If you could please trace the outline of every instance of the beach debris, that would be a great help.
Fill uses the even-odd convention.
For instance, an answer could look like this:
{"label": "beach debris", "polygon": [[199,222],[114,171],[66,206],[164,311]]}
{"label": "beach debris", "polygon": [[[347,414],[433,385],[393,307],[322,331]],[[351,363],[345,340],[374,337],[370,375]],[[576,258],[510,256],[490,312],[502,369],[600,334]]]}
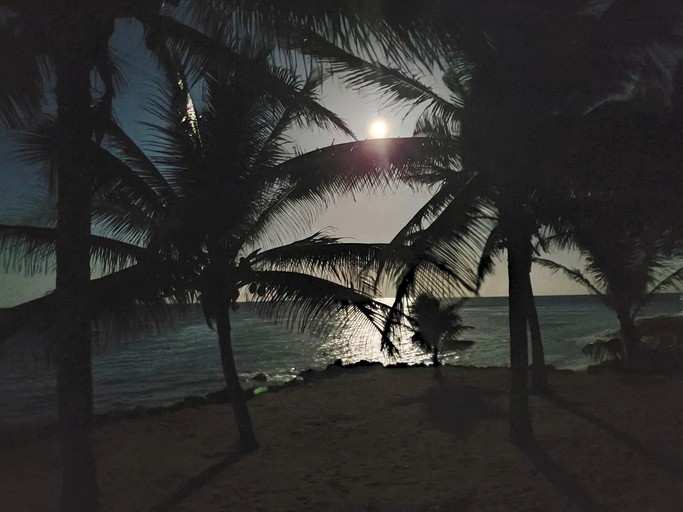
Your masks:
{"label": "beach debris", "polygon": [[267,387],[269,386],[261,386],[254,388],[252,392],[254,396],[267,392],[269,388]]}

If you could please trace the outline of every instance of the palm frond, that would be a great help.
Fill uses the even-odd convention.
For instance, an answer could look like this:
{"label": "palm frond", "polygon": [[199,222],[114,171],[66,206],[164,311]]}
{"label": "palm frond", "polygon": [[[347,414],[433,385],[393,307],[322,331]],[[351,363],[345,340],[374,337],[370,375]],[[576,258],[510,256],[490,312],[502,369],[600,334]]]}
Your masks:
{"label": "palm frond", "polygon": [[423,112],[417,119],[413,133],[414,136],[430,137],[435,138],[451,139],[460,136],[461,126],[459,119],[455,122],[447,119],[430,109]]}
{"label": "palm frond", "polygon": [[427,168],[432,162],[441,160],[451,153],[450,146],[429,139],[407,138],[403,139],[386,139],[359,141],[326,147],[290,159],[264,172],[264,181],[273,183],[273,192],[268,205],[261,213],[253,225],[254,239],[273,229],[275,224],[289,218],[305,226],[324,208],[341,196],[357,192],[369,192],[396,186],[396,181],[408,177],[417,169]]}
{"label": "palm frond", "polygon": [[145,180],[141,175],[128,165],[120,160],[112,154],[102,148],[95,148],[96,172],[93,197],[95,201],[106,202],[119,202],[134,206],[151,217],[164,211],[166,203]]}
{"label": "palm frond", "polygon": [[191,83],[205,72],[212,70],[217,62],[221,62],[224,66],[230,66],[242,63],[250,57],[239,51],[238,42],[235,38],[222,39],[215,37],[188,23],[184,23],[170,16],[161,15],[148,19],[145,25],[145,42],[150,51],[158,57],[162,63],[166,61],[166,56],[170,53],[177,56],[183,63]]}
{"label": "palm frond", "polygon": [[458,105],[453,104],[439,96],[434,90],[421,82],[419,78],[411,76],[400,70],[375,62],[370,62],[350,53],[331,43],[315,33],[310,32],[302,35],[302,39],[299,48],[329,65],[333,73],[341,76],[343,80],[356,90],[378,92],[385,96],[386,100],[391,103],[406,103],[411,105],[411,109],[422,105],[449,123],[459,120],[462,115],[462,104]]}
{"label": "palm frond", "polygon": [[[176,194],[158,168],[144,151],[122,130],[118,124],[112,121],[107,127],[107,134],[103,145],[123,162],[148,188],[147,196],[151,191],[159,198],[159,202],[163,204],[170,202],[177,198]],[[126,182],[137,181],[129,171]]]}
{"label": "palm frond", "polygon": [[447,158],[454,153],[457,143],[437,141],[430,139],[417,137],[396,139],[374,139],[341,144],[319,149],[294,158],[274,168],[272,172],[273,177],[291,184],[299,188],[320,188],[320,185],[327,185],[333,193],[342,194],[361,189],[373,190],[396,179],[407,178],[414,172]]}
{"label": "palm frond", "polygon": [[[91,281],[86,292],[88,309],[87,314],[92,326],[92,338],[95,349],[104,352],[124,342],[128,342],[133,336],[157,331],[165,325],[170,325],[175,319],[183,317],[188,311],[188,305],[196,300],[196,295],[186,288],[184,284],[162,269],[153,269],[140,265],[134,265],[125,269]],[[50,359],[54,341],[51,334],[58,322],[69,318],[70,313],[54,291],[44,296],[2,311],[0,315],[0,353],[2,357],[21,361],[26,352],[39,350]],[[40,347],[33,346],[31,334],[40,334]]]}
{"label": "palm frond", "polygon": [[632,313],[632,318],[636,317],[638,313],[655,295],[664,291],[673,289],[678,290],[683,286],[683,267],[682,267],[668,274],[652,287],[639,303]]}
{"label": "palm frond", "polygon": [[272,67],[271,73],[260,73],[252,78],[256,80],[263,80],[263,84],[269,95],[289,109],[297,113],[295,119],[301,127],[315,127],[335,130],[342,134],[355,139],[354,133],[337,114],[322,106],[314,90],[310,87],[297,87],[297,82],[288,77],[291,71],[280,68]]}
{"label": "palm frond", "polygon": [[252,278],[259,292],[251,297],[256,301],[257,311],[283,324],[289,329],[310,330],[341,329],[363,325],[367,327],[366,336],[375,331],[381,331],[388,307],[357,291],[337,283],[306,274],[294,272],[257,271],[252,274]]}
{"label": "palm frond", "polygon": [[[286,106],[281,104],[271,106],[275,119],[266,128],[268,131],[258,151],[258,154],[254,160],[253,166],[256,170],[262,166],[277,164],[284,160],[286,156],[292,156],[285,152],[284,146],[291,141],[286,134],[294,123],[303,116],[304,112],[290,102]],[[305,95],[312,94],[319,89],[326,76],[319,68],[311,68],[301,88],[301,93]]]}
{"label": "palm frond", "polygon": [[[169,201],[168,192],[172,192],[152,163],[145,157],[143,153],[113,121],[102,125],[102,129],[106,131],[105,145],[115,152],[121,159],[94,142],[92,144],[93,157],[96,163],[92,170],[96,180],[97,193],[102,193],[114,191],[119,195],[126,194],[128,202],[149,210],[161,209],[163,201]],[[41,121],[30,128],[23,131],[17,136],[16,152],[21,159],[28,164],[41,166],[47,178],[49,190],[55,188],[55,164],[60,143],[61,128],[54,118],[44,117]]]}
{"label": "palm frond", "polygon": [[407,310],[407,304],[409,297],[414,296],[413,289],[416,282],[416,266],[407,267],[406,271],[402,276],[396,287],[394,302],[389,310],[381,332],[381,348],[386,351],[389,355],[398,355],[398,348],[392,340],[399,339],[403,330],[410,327],[409,321],[410,317]]}
{"label": "palm frond", "polygon": [[439,36],[427,22],[419,16],[404,19],[393,6],[361,5],[352,0],[323,3],[313,3],[306,1],[284,3],[280,1],[265,0],[227,3],[217,0],[208,0],[200,5],[193,5],[193,18],[200,26],[215,26],[219,20],[230,20],[235,27],[248,27],[251,34],[257,34],[267,44],[290,45],[298,40],[302,30],[319,34],[348,51],[375,57],[381,55],[398,65],[405,65],[407,60],[426,69],[430,69],[441,54],[442,45],[438,44]]}
{"label": "palm frond", "polygon": [[582,349],[582,353],[592,358],[597,361],[602,362],[608,360],[617,360],[623,358],[623,346],[620,338],[613,338],[609,340],[599,340],[586,344]]}
{"label": "palm frond", "polygon": [[41,38],[32,33],[30,24],[22,25],[19,19],[5,19],[0,24],[0,48],[3,48],[3,57],[0,61],[0,74],[3,78],[0,82],[0,120],[6,127],[14,129],[25,127],[40,116],[44,99],[45,80],[48,73],[47,61],[42,53],[43,49],[40,44]]}
{"label": "palm frond", "polygon": [[585,287],[589,291],[599,297],[609,308],[609,300],[603,291],[598,288],[578,269],[570,268],[550,260],[543,258],[533,257],[532,261],[540,266],[549,269],[552,273],[561,272],[575,282]]}
{"label": "palm frond", "polygon": [[[0,250],[5,271],[22,271],[27,275],[34,275],[38,273],[47,273],[53,270],[55,251],[56,229],[31,226],[18,226],[0,225]],[[91,235],[91,261],[99,266],[107,273],[116,271],[136,263],[143,256],[143,248],[123,242],[99,236]]]}
{"label": "palm frond", "polygon": [[476,271],[486,244],[491,232],[495,227],[495,215],[489,215],[494,205],[473,190],[472,196],[468,193],[456,197],[429,226],[414,235],[410,248],[415,254],[428,255],[449,269],[455,278],[455,282],[462,292],[476,293],[478,279]]}
{"label": "palm frond", "polygon": [[[481,179],[474,175],[450,171],[443,176],[444,181],[436,193],[430,199],[398,232],[393,239],[394,243],[407,239],[413,234],[417,233],[434,223],[431,232],[446,229],[455,218],[461,216],[454,213],[456,209],[468,208],[468,201],[475,202],[480,193],[479,186]],[[442,221],[437,220],[443,215]]]}
{"label": "palm frond", "polygon": [[260,270],[272,270],[296,272],[310,274],[330,279],[368,294],[374,290],[364,287],[365,282],[360,275],[378,267],[379,259],[383,253],[383,247],[378,244],[342,243],[337,239],[317,233],[305,239],[256,254],[253,259],[253,268]]}
{"label": "palm frond", "polygon": [[113,239],[121,240],[137,246],[144,246],[149,243],[154,227],[153,223],[156,219],[148,212],[136,206],[134,202],[129,202],[123,194],[102,200],[96,197],[92,208],[91,219],[94,231],[103,236]]}
{"label": "palm frond", "polygon": [[19,132],[15,135],[15,144],[13,150],[14,154],[23,162],[38,168],[44,181],[47,185],[49,192],[56,191],[56,163],[61,130],[55,118],[50,116],[43,116],[30,125]]}

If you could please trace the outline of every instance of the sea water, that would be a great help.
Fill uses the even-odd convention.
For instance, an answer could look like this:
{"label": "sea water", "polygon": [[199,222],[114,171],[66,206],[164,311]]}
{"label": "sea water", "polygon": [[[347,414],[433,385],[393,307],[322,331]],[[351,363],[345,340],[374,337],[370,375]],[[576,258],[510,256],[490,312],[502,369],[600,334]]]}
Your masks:
{"label": "sea water", "polygon": [[[208,329],[198,306],[167,330],[137,340],[111,352],[96,355],[93,362],[95,411],[99,413],[112,410],[168,404],[190,395],[199,395],[220,389],[224,386],[215,331]],[[293,379],[305,369],[322,369],[338,358],[349,364],[363,359],[385,363],[404,362],[412,363],[429,362],[429,355],[417,350],[406,338],[399,344],[399,355],[393,359],[381,351],[379,331],[357,322],[321,334],[289,332],[270,321],[258,317],[252,305],[245,302],[232,316],[232,331],[236,361],[244,386],[254,385],[253,376],[264,373],[269,383],[277,384]],[[617,317],[593,296],[549,296],[536,298],[547,363],[563,369],[583,370],[592,362],[580,352],[584,345],[600,337],[608,336],[618,328]],[[444,355],[445,363],[475,366],[505,366],[509,364],[507,298],[469,298],[461,312],[465,324],[474,327],[462,336],[476,342],[472,347],[460,353]],[[9,371],[6,367],[0,374],[0,412],[4,423],[53,420],[56,414],[55,379],[53,370],[38,367],[29,372]],[[678,295],[658,295],[644,310],[640,316],[680,313],[683,307]]]}

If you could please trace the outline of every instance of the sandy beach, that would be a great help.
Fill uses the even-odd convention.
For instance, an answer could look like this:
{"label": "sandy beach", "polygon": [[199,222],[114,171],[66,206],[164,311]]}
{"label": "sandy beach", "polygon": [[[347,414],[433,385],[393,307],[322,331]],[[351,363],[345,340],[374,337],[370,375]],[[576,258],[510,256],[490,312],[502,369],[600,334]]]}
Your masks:
{"label": "sandy beach", "polygon": [[[238,454],[231,409],[225,404],[183,409],[169,414],[116,421],[97,428],[96,439],[101,511],[288,511],[311,510],[334,511],[678,511],[683,510],[683,435],[683,381],[672,378],[630,375],[553,372],[550,379],[557,392],[554,399],[531,398],[537,445],[520,448],[507,441],[507,369],[444,368],[445,381],[437,385],[431,368],[393,369],[370,367],[335,371],[335,376],[261,395],[249,402],[261,448],[247,456]],[[56,511],[59,493],[59,452],[56,438],[40,438],[22,447],[3,448],[0,460],[0,502],[6,511]]]}

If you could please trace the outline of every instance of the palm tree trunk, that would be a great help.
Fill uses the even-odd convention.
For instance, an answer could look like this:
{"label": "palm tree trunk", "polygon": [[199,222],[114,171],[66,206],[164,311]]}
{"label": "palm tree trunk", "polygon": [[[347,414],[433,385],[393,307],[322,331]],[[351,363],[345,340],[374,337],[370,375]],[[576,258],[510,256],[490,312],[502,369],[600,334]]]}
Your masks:
{"label": "palm tree trunk", "polygon": [[527,317],[532,349],[531,384],[530,391],[535,394],[543,395],[547,395],[552,393],[548,380],[544,354],[544,350],[537,311],[530,277],[530,273],[526,273],[525,291],[527,306]]}
{"label": "palm tree trunk", "polygon": [[435,345],[433,348],[432,356],[432,360],[434,368],[434,377],[438,380],[440,380],[443,376],[441,370],[441,365],[439,359],[438,353],[438,349]]}
{"label": "palm tree trunk", "polygon": [[640,342],[640,337],[636,326],[628,311],[621,308],[617,310],[617,314],[620,324],[620,332],[622,339],[624,350],[624,356],[623,363],[624,369],[629,369],[632,367],[634,356]]}
{"label": "palm tree trunk", "polygon": [[90,250],[90,206],[92,190],[91,163],[91,138],[93,133],[90,111],[90,72],[88,61],[84,54],[88,45],[87,30],[82,27],[83,17],[78,15],[76,7],[65,7],[65,19],[60,21],[63,25],[63,39],[55,62],[57,114],[61,137],[57,159],[58,215],[56,246],[56,294],[65,312],[57,327],[56,344],[58,411],[61,437],[62,483],[61,512],[91,512],[97,508],[97,482],[93,443],[93,391],[91,361],[90,328],[87,314],[86,293],[90,278],[89,254]]}
{"label": "palm tree trunk", "polygon": [[525,442],[533,439],[533,434],[529,410],[527,382],[528,368],[527,309],[527,297],[525,291],[525,283],[528,278],[530,251],[529,239],[513,229],[508,238],[507,250],[508,254],[509,296],[510,361],[511,369],[509,418],[511,439],[515,442]]}
{"label": "palm tree trunk", "polygon": [[233,353],[231,338],[231,330],[229,314],[230,297],[223,297],[215,310],[217,316],[216,320],[223,374],[231,401],[237,426],[240,436],[241,445],[244,450],[249,451],[257,449],[259,446],[255,436],[245,396],[240,384]]}

